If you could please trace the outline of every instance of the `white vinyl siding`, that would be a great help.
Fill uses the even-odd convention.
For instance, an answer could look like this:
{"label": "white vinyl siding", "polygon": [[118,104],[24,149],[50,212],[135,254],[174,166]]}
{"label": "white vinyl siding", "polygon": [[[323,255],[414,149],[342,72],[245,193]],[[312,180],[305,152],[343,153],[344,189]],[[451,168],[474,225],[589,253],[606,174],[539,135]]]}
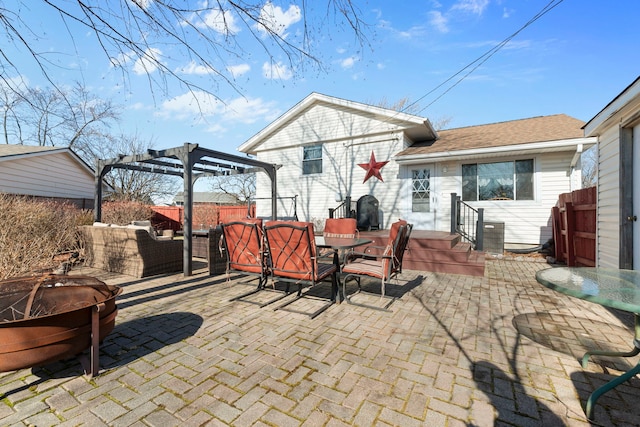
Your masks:
{"label": "white vinyl siding", "polygon": [[80,198],[93,199],[95,193],[94,178],[91,174],[69,155],[64,153],[55,153],[21,157],[0,162],[0,192],[11,194],[66,198]]}
{"label": "white vinyl siding", "polygon": [[[559,194],[571,192],[571,184],[568,178],[569,170],[569,163],[574,153],[568,152],[534,155],[534,200],[504,200],[467,202],[471,207],[484,209],[484,220],[488,222],[505,222],[505,244],[526,244],[531,245],[542,244],[552,238],[551,209],[557,204]],[[460,195],[462,187],[461,180],[462,164],[468,164],[468,161],[463,161],[456,166],[458,187],[453,191]],[[491,159],[498,162],[509,159]],[[444,232],[447,228],[440,227]],[[451,197],[447,197],[448,203]]]}
{"label": "white vinyl siding", "polygon": [[619,156],[619,130],[616,125],[608,129],[600,136],[599,143],[598,168],[598,191],[597,234],[597,266],[619,268],[620,203]]}

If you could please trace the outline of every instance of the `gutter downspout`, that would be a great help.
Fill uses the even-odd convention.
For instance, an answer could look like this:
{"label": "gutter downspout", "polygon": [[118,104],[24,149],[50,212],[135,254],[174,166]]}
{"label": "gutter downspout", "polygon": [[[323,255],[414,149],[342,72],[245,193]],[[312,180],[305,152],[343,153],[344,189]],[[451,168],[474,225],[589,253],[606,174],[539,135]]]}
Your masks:
{"label": "gutter downspout", "polygon": [[571,159],[569,172],[570,176],[571,191],[582,188],[582,182],[577,183],[577,188],[575,188],[574,183],[574,178],[575,168],[579,161],[584,149],[584,145],[579,143],[576,147],[576,151]]}

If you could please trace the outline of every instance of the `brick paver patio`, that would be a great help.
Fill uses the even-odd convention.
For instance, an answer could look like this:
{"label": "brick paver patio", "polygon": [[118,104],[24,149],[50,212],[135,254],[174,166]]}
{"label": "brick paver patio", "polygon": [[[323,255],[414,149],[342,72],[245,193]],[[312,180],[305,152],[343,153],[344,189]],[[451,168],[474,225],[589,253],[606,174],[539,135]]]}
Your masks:
{"label": "brick paver patio", "polygon": [[[591,391],[638,360],[598,359],[583,371],[577,359],[588,348],[630,349],[633,337],[629,316],[547,290],[535,281],[536,270],[550,267],[545,263],[510,260],[489,260],[484,278],[413,271],[405,271],[397,285],[387,288],[401,295],[388,313],[345,304],[332,306],[313,321],[305,316],[228,299],[249,289],[240,276],[207,276],[202,272],[186,279],[182,274],[145,279],[110,275],[94,270],[77,270],[71,274],[89,274],[123,287],[116,326],[101,347],[101,374],[93,379],[84,376],[77,359],[62,361],[47,366],[0,374],[0,425],[67,426],[301,426],[537,426],[640,425],[640,379],[636,378],[601,397],[596,407],[594,423],[587,421],[582,407]],[[376,297],[357,295],[375,303]]]}

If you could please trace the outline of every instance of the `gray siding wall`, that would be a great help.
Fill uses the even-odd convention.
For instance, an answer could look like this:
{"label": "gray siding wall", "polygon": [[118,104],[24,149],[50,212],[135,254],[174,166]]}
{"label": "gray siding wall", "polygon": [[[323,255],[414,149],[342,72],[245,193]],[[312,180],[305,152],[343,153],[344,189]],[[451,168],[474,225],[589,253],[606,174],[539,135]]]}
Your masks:
{"label": "gray siding wall", "polygon": [[0,162],[0,192],[12,194],[29,195],[45,197],[74,198],[80,198],[93,199],[95,193],[94,182],[94,177],[81,167],[69,155],[61,153],[33,156],[29,156],[13,160],[7,160]]}

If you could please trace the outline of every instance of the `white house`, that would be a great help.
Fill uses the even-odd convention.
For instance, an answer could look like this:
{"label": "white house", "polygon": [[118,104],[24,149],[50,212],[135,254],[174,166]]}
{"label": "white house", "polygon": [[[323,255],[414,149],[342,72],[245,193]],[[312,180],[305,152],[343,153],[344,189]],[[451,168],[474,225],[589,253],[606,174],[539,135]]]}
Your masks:
{"label": "white house", "polygon": [[588,122],[584,128],[584,134],[589,137],[597,137],[598,141],[596,251],[596,266],[631,269],[640,269],[640,229],[637,219],[640,214],[640,76],[625,89]]}
{"label": "white house", "polygon": [[[278,196],[284,197],[298,196],[298,217],[302,220],[316,221],[327,217],[329,208],[334,208],[348,195],[354,200],[369,194],[379,201],[379,219],[382,229],[400,217],[414,223],[414,230],[450,231],[451,193],[456,193],[471,206],[484,208],[485,220],[505,222],[505,243],[538,245],[551,238],[551,209],[557,201],[558,195],[581,187],[580,154],[595,143],[595,138],[586,138],[582,130],[583,122],[565,115],[541,117],[436,132],[428,120],[421,117],[319,94],[314,92],[239,147],[239,151],[257,156],[259,160],[282,165],[278,172]],[[258,176],[257,199],[269,196],[266,178]],[[258,215],[270,216],[265,205],[258,205]]]}
{"label": "white house", "polygon": [[73,202],[81,208],[93,208],[95,189],[95,181],[94,172],[83,160],[67,147],[49,147],[5,144],[0,146],[0,193],[33,196],[68,200]]}

